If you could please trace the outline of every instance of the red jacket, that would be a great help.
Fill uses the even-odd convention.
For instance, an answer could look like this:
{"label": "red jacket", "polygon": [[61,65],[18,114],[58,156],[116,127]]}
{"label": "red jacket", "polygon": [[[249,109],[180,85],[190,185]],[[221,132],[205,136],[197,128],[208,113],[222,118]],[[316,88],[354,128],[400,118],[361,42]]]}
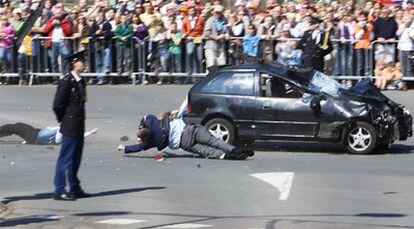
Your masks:
{"label": "red jacket", "polygon": [[[65,37],[68,37],[72,35],[73,33],[71,22],[66,18],[64,18],[61,22],[61,24],[60,25],[62,30]],[[47,36],[52,38],[54,26],[52,23],[55,18],[56,17],[51,17],[46,23],[46,24],[43,29],[43,33]],[[46,47],[50,47],[51,45],[51,39],[47,39],[46,42]]]}
{"label": "red jacket", "polygon": [[185,17],[185,18],[182,25],[181,32],[183,34],[185,34],[190,37],[198,37],[203,36],[204,29],[205,23],[203,18],[200,14],[197,19],[196,23],[193,29],[191,29],[191,25],[190,23],[189,16]]}

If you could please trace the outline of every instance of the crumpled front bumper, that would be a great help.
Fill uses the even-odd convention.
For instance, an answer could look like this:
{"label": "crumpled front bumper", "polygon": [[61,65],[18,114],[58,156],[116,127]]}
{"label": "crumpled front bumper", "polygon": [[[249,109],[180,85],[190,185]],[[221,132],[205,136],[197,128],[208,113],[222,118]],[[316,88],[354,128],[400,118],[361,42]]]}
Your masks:
{"label": "crumpled front bumper", "polygon": [[404,108],[404,112],[403,114],[396,117],[397,118],[397,122],[395,126],[394,127],[394,136],[395,140],[405,140],[413,135],[412,124],[412,117],[406,108]]}
{"label": "crumpled front bumper", "polygon": [[412,128],[412,117],[407,108],[399,104],[397,104],[391,107],[393,108],[376,114],[374,119],[372,123],[378,131],[378,136],[385,142],[392,142],[396,140],[405,140],[409,137],[411,137],[413,133]]}

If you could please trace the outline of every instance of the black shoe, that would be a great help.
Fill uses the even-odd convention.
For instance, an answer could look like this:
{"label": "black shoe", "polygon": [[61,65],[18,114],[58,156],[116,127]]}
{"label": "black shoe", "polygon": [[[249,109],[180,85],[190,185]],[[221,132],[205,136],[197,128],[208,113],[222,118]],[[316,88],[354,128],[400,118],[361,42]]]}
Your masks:
{"label": "black shoe", "polygon": [[71,193],[64,193],[62,194],[55,194],[53,198],[54,200],[65,201],[75,201],[76,199],[76,197]]}
{"label": "black shoe", "polygon": [[246,149],[241,149],[241,153],[242,152],[246,154],[250,157],[254,156],[254,152],[252,150]]}
{"label": "black shoe", "polygon": [[80,190],[74,191],[71,192],[72,195],[77,198],[85,198],[92,197],[92,195],[84,192],[81,188]]}
{"label": "black shoe", "polygon": [[231,160],[246,160],[248,158],[248,154],[247,154],[243,152],[239,149],[236,148],[234,149],[229,153],[226,153],[224,159]]}

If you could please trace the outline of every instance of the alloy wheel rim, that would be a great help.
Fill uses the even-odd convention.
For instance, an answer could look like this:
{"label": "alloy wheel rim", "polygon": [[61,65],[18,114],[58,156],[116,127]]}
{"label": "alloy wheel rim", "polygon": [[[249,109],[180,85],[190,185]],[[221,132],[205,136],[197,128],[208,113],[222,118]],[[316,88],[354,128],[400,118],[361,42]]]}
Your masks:
{"label": "alloy wheel rim", "polygon": [[348,143],[350,147],[356,151],[363,151],[367,149],[371,145],[372,141],[372,136],[369,130],[363,127],[357,127],[351,130],[348,136]]}
{"label": "alloy wheel rim", "polygon": [[228,142],[230,136],[228,127],[222,124],[218,123],[211,125],[208,130],[213,136],[222,140],[226,142]]}

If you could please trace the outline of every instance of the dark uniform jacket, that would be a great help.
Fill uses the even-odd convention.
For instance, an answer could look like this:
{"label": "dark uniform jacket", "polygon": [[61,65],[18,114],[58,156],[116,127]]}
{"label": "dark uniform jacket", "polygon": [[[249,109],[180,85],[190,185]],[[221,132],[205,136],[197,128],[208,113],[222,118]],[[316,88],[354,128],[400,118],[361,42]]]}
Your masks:
{"label": "dark uniform jacket", "polygon": [[142,129],[142,127],[148,128],[150,132],[150,135],[148,139],[136,145],[126,146],[124,152],[127,153],[136,152],[149,149],[155,147],[159,150],[161,150],[168,146],[169,142],[169,120],[168,115],[165,115],[163,119],[159,120],[156,116],[150,114],[146,116],[140,125]]}
{"label": "dark uniform jacket", "polygon": [[60,128],[60,132],[65,136],[80,137],[84,135],[85,127],[85,114],[86,92],[86,83],[81,79],[78,83],[71,73],[67,73],[60,81],[59,79],[58,85],[53,104],[53,110],[57,118],[57,121],[61,123]]}
{"label": "dark uniform jacket", "polygon": [[[321,32],[320,38],[320,42],[316,45],[316,39],[312,39],[312,30],[307,30],[304,34],[298,44],[298,49],[301,49],[303,52],[303,65],[306,67],[311,67],[319,71],[323,71],[324,65],[324,56],[325,56],[332,52],[333,48],[329,36],[326,32]],[[327,40],[324,39],[327,37]]]}

